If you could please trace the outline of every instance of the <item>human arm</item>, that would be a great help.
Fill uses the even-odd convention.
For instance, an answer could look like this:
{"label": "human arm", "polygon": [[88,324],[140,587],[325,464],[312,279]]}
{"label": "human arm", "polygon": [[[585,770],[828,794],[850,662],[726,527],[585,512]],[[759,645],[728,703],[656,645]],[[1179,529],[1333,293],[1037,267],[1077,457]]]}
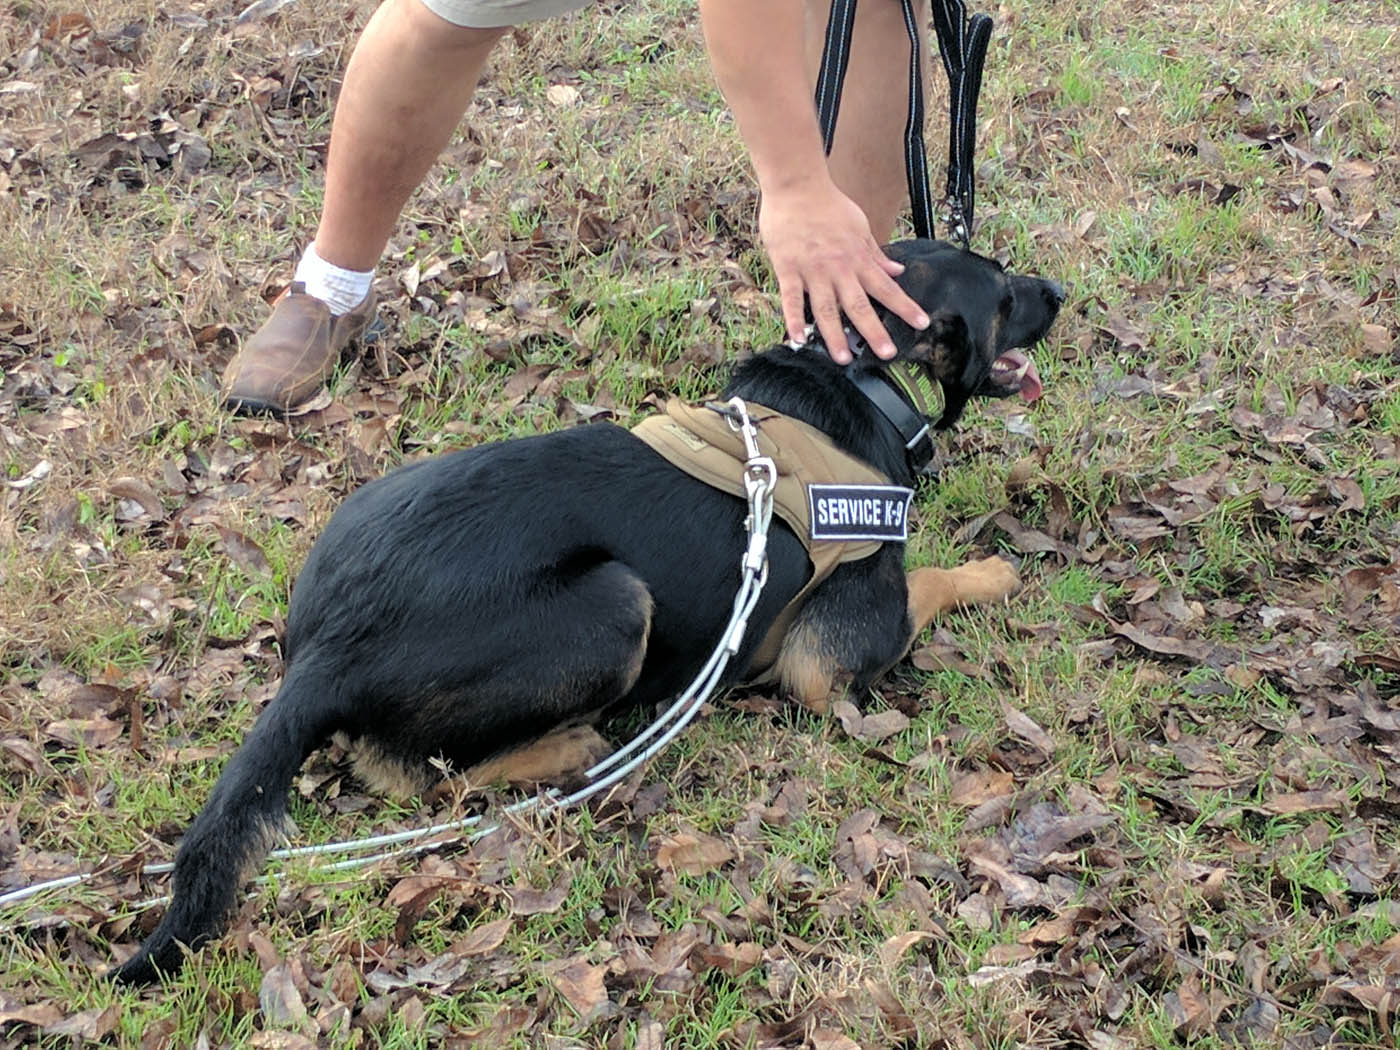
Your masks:
{"label": "human arm", "polygon": [[804,3],[800,0],[700,0],[700,11],[711,62],[749,152],[761,190],[759,233],[778,281],[788,337],[801,341],[804,330],[803,297],[808,298],[816,324],[834,360],[841,364],[851,359],[842,330],[841,312],[881,357],[892,357],[895,350],[870,301],[872,297],[918,329],[928,324],[919,306],[906,296],[893,279],[903,268],[883,254],[860,207],[834,183],[825,158],[804,56]]}

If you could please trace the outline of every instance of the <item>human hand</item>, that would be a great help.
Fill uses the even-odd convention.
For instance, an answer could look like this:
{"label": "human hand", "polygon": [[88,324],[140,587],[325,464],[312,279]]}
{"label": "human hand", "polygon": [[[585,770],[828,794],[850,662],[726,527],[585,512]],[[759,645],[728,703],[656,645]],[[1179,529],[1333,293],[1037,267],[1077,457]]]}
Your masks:
{"label": "human hand", "polygon": [[918,304],[906,295],[895,281],[904,266],[886,257],[872,235],[865,214],[828,179],[821,183],[764,194],[760,207],[759,233],[778,281],[784,321],[790,341],[801,344],[805,339],[804,295],[833,362],[846,365],[852,358],[843,329],[842,313],[880,358],[891,359],[897,351],[870,301],[876,300],[917,330],[927,327],[930,321]]}

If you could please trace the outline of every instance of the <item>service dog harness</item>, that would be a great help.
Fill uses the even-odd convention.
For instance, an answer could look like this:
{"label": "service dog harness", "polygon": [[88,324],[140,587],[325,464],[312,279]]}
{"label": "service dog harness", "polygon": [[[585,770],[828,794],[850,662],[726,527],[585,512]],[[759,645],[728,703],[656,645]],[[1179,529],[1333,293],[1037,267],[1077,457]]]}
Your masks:
{"label": "service dog harness", "polygon": [[[760,405],[749,402],[749,417],[758,429],[758,449],[776,464],[778,479],[774,494],[774,510],[803,543],[812,566],[812,578],[781,612],[756,651],[747,676],[750,682],[762,680],[777,659],[782,641],[809,595],[842,563],[870,557],[884,543],[905,541],[912,490],[891,484],[889,477],[837,448],[824,433],[807,424]],[[631,431],[680,470],[720,490],[742,498],[745,494],[742,469],[746,456],[744,441],[721,411],[672,399],[661,414],[650,416]]]}

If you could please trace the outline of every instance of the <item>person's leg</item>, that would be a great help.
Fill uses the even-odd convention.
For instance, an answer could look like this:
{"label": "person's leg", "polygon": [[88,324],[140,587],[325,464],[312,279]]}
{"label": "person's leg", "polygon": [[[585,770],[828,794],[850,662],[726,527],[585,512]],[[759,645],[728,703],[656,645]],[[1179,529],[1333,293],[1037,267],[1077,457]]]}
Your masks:
{"label": "person's leg", "polygon": [[[908,199],[903,140],[908,111],[909,42],[900,4],[892,0],[868,0],[858,5],[851,43],[851,52],[830,160],[830,171],[838,187],[865,210],[874,237],[882,243],[889,240]],[[807,0],[806,36],[811,77],[815,87],[830,9],[830,0]],[[924,82],[929,84],[929,55],[938,47],[930,28],[928,3],[922,0],[916,6],[924,47]]]}
{"label": "person's leg", "polygon": [[318,255],[333,266],[358,271],[373,270],[406,202],[450,139],[470,102],[492,48],[509,27],[481,29],[455,25],[429,10],[420,0],[385,0],[369,21],[348,63],[334,118],[328,156],[323,209],[315,240]]}
{"label": "person's leg", "polygon": [[494,44],[516,23],[537,20],[583,6],[588,0],[384,0],[366,25],[349,62],[333,120],[322,213],[314,241],[304,252],[289,290],[260,329],[243,346],[224,372],[220,394],[227,407],[240,411],[290,412],[316,394],[347,346],[374,318],[373,270],[407,200],[450,139],[472,97]]}

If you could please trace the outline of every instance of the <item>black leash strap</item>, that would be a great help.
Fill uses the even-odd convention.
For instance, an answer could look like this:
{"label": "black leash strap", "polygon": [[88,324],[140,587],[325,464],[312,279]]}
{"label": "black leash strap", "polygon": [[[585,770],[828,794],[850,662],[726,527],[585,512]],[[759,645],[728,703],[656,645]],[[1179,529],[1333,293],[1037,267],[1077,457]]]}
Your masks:
{"label": "black leash strap", "polygon": [[968,20],[962,0],[931,0],[934,24],[950,92],[949,156],[945,202],[945,221],[965,249],[969,247],[975,205],[974,164],[976,137],[976,114],[986,54],[993,24],[989,16],[978,12]]}
{"label": "black leash strap", "polygon": [[833,0],[828,22],[822,59],[816,87],[816,100],[825,153],[829,156],[833,143],[842,90],[850,56],[850,47],[856,10],[856,0]]}
{"label": "black leash strap", "polygon": [[923,238],[933,238],[935,234],[934,211],[929,188],[926,148],[923,134],[924,120],[924,101],[922,49],[921,44],[923,34],[916,18],[914,0],[901,0],[902,12],[910,42],[909,105],[905,131],[905,157],[911,209],[916,236]]}
{"label": "black leash strap", "polygon": [[[965,249],[969,246],[973,214],[973,160],[977,101],[992,23],[988,15],[976,14],[969,23],[962,0],[930,0],[940,49],[950,88],[950,144],[948,170],[947,224]],[[920,30],[913,0],[900,0],[910,43],[909,106],[905,132],[905,161],[915,236],[933,238],[934,221],[923,135],[924,112]],[[824,146],[829,154],[833,142],[843,83],[848,65],[857,0],[833,0],[816,91],[816,101]]]}

